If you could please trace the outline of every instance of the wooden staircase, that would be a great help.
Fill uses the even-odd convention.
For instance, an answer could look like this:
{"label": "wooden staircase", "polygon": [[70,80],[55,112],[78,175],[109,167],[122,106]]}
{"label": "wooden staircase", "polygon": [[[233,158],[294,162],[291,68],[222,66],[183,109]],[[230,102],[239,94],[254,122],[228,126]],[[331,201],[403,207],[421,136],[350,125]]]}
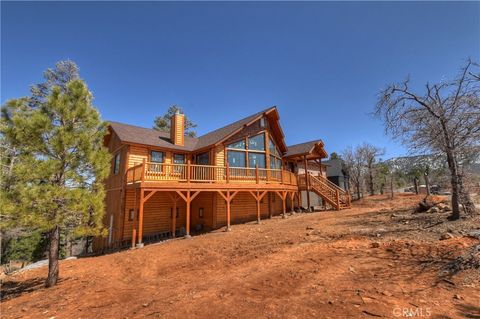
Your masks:
{"label": "wooden staircase", "polygon": [[322,176],[314,176],[310,173],[306,175],[308,178],[308,184],[305,178],[305,174],[299,176],[299,186],[300,190],[307,190],[307,184],[309,190],[315,193],[337,210],[339,210],[351,208],[351,199],[349,193],[327,179]]}

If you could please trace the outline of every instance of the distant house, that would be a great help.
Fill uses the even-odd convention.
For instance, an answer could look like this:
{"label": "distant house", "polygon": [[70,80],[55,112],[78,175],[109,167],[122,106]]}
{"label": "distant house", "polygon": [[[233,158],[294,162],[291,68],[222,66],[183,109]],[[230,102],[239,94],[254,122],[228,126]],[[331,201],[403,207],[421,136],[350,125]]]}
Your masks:
{"label": "distant house", "polygon": [[342,159],[333,159],[321,162],[326,166],[326,176],[330,181],[338,186],[344,190],[348,191],[349,177],[343,161]]}
{"label": "distant house", "polygon": [[140,246],[146,241],[178,236],[189,236],[191,231],[205,231],[225,226],[229,230],[231,224],[271,217],[277,214],[285,214],[287,209],[293,210],[295,206],[312,207],[311,193],[315,193],[336,210],[350,207],[350,197],[346,192],[325,178],[325,167],[318,164],[322,158],[328,157],[321,139],[287,147],[276,107],[271,107],[196,138],[185,136],[185,115],[176,113],[171,119],[171,133],[110,121],[104,143],[112,155],[112,165],[110,174],[106,181],[106,212],[103,223],[109,231],[108,236],[96,238],[93,245],[95,251],[122,246],[135,245]]}

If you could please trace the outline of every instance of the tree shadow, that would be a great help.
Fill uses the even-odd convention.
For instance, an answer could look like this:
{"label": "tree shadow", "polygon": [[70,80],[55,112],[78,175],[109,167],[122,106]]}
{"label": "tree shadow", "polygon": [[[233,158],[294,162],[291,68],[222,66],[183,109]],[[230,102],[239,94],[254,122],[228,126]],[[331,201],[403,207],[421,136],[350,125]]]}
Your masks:
{"label": "tree shadow", "polygon": [[469,304],[457,304],[456,307],[460,315],[461,315],[466,318],[476,319],[480,319],[480,307]]}
{"label": "tree shadow", "polygon": [[[0,295],[0,300],[2,301],[19,297],[19,296],[36,291],[41,289],[45,289],[45,278],[39,277],[27,280],[21,281],[14,281],[14,280],[2,282],[2,287]],[[65,280],[59,279],[57,285]]]}
{"label": "tree shadow", "polygon": [[0,296],[0,300],[10,299],[15,298],[23,294],[32,292],[45,287],[45,278],[34,278],[24,281],[7,281],[2,283],[2,290]]}

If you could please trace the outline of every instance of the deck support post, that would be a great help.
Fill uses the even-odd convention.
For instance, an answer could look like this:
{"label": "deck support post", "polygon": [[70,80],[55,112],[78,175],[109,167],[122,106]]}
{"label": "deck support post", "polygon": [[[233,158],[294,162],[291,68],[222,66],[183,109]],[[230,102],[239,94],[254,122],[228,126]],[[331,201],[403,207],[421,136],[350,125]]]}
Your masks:
{"label": "deck support post", "polygon": [[190,208],[191,196],[190,191],[187,191],[186,202],[186,233],[185,238],[190,238]]}
{"label": "deck support post", "polygon": [[136,230],[135,227],[132,231],[132,248],[135,248]]}
{"label": "deck support post", "polygon": [[[261,212],[260,204],[260,200],[257,199],[256,202],[257,212],[257,224],[260,224],[261,222],[261,215],[260,210]],[[258,199],[259,194],[258,196],[258,190],[257,192],[257,197]]]}
{"label": "deck support post", "polygon": [[172,220],[172,225],[171,230],[172,234],[172,238],[175,238],[176,236],[176,220],[177,204],[177,200],[175,200],[173,205]]}
{"label": "deck support post", "polygon": [[305,177],[306,186],[307,204],[307,211],[311,212],[310,211],[311,207],[310,196],[310,187],[308,171],[308,164],[307,157],[308,156],[304,155],[304,159]]}
{"label": "deck support post", "polygon": [[133,206],[134,212],[134,216],[132,228],[132,235],[131,244],[131,248],[135,248],[136,240],[136,230],[137,224],[136,226],[137,216],[137,200],[136,202],[137,194],[137,190],[138,189],[134,188],[134,201]]}
{"label": "deck support post", "polygon": [[144,191],[142,187],[140,190],[139,213],[139,217],[138,234],[138,242],[136,245],[136,247],[143,247],[142,236],[143,238],[143,219],[144,199]]}
{"label": "deck support post", "polygon": [[192,195],[190,190],[187,190],[185,195],[180,191],[176,191],[176,192],[186,203],[186,231],[185,238],[187,239],[191,237],[190,232],[190,217],[191,203],[194,199],[200,192],[201,191],[197,191],[194,193]]}
{"label": "deck support post", "polygon": [[256,201],[257,211],[257,224],[260,224],[261,222],[261,205],[260,207],[261,201],[268,191],[265,191],[261,193],[260,192],[258,189],[256,192],[256,195],[253,191],[249,191],[250,194],[254,197]]}
{"label": "deck support post", "polygon": [[298,191],[297,195],[298,207],[302,207],[302,196],[301,191]]}
{"label": "deck support post", "polygon": [[224,191],[217,191],[224,199],[226,201],[227,215],[227,221],[226,232],[231,231],[231,226],[230,228],[231,222],[231,202],[236,195],[237,195],[239,191],[236,191],[232,193],[230,192],[232,191],[228,190],[226,191],[226,195],[222,192]]}
{"label": "deck support post", "polygon": [[140,197],[139,206],[140,204],[139,211],[139,223],[138,238],[138,242],[135,246],[140,248],[143,247],[143,223],[144,207],[144,203],[157,192],[156,190],[150,191],[145,197],[145,191],[142,187],[140,190]]}
{"label": "deck support post", "polygon": [[290,197],[291,211],[292,215],[295,211],[294,210],[294,204],[295,192],[290,192]]}
{"label": "deck support post", "polygon": [[281,191],[283,192],[275,191],[282,200],[282,218],[286,218],[286,203],[287,191]]}
{"label": "deck support post", "polygon": [[172,223],[171,228],[172,238],[175,238],[176,236],[176,220],[177,204],[179,197],[179,196],[175,191],[174,195],[171,195],[169,194],[171,200],[173,204],[172,217]]}
{"label": "deck support post", "polygon": [[227,191],[227,204],[226,202],[227,208],[227,223],[226,232],[231,231],[231,211],[230,202],[231,204],[230,195],[230,191]]}

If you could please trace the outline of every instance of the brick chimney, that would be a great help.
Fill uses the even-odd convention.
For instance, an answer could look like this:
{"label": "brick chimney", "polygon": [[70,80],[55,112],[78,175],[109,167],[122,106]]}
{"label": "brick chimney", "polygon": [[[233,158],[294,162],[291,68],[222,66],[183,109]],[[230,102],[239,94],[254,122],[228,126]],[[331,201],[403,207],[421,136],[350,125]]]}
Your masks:
{"label": "brick chimney", "polygon": [[176,145],[180,145],[183,146],[184,144],[185,119],[185,115],[178,112],[177,112],[172,116],[171,120],[170,135],[172,143]]}

